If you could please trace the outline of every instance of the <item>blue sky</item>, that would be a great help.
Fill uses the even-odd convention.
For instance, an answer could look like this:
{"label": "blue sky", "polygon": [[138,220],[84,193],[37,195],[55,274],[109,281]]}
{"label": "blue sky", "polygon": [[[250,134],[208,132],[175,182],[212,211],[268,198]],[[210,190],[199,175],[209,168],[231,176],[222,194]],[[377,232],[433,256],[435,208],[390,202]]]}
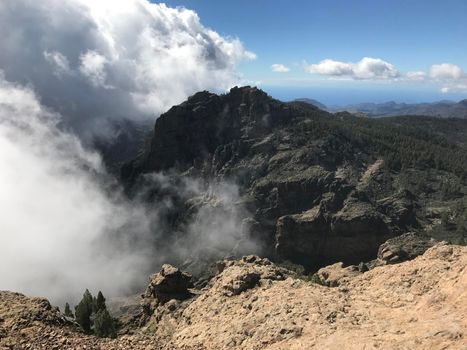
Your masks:
{"label": "blue sky", "polygon": [[[372,0],[282,1],[250,0],[220,1],[174,0],[165,2],[170,6],[183,6],[197,12],[203,24],[223,35],[238,37],[248,49],[257,55],[258,59],[240,64],[238,71],[253,84],[260,82],[261,87],[280,98],[288,98],[294,95],[321,98],[326,103],[346,103],[368,101],[384,101],[390,99],[411,102],[450,99],[459,100],[467,96],[467,0],[406,0],[378,1]],[[319,74],[327,69],[323,66],[313,66],[326,59],[338,62],[349,63],[355,68],[364,57],[378,59],[393,66],[396,76],[371,77],[353,72],[348,75],[347,66],[335,74]],[[274,64],[284,65],[288,72],[274,73],[270,67]],[[408,72],[424,72],[425,76],[419,79],[407,78]],[[445,63],[449,64],[436,71],[430,74],[430,67]],[[306,72],[305,66],[313,67]]]}

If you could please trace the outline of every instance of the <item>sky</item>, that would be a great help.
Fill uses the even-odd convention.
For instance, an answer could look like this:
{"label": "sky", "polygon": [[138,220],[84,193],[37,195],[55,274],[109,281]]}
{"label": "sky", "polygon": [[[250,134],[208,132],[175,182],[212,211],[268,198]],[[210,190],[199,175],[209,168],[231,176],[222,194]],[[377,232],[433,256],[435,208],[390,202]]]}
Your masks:
{"label": "sky", "polygon": [[[436,1],[432,0],[399,0],[387,1],[359,0],[295,1],[291,2],[259,0],[213,1],[187,0],[173,0],[165,2],[170,6],[182,6],[195,11],[205,26],[213,29],[223,36],[238,37],[246,48],[256,54],[256,59],[244,62],[237,69],[251,85],[258,85],[279,98],[310,97],[319,99],[328,104],[392,100],[410,102],[432,101],[446,99],[460,100],[467,96],[467,1],[461,0]],[[380,60],[391,65],[394,70],[371,77],[361,64],[360,74],[352,72],[352,65],[356,69],[365,57]],[[323,59],[351,65],[337,67],[332,61],[317,66]],[[385,66],[376,60],[376,69]],[[432,69],[433,65],[448,64],[437,68]]]}

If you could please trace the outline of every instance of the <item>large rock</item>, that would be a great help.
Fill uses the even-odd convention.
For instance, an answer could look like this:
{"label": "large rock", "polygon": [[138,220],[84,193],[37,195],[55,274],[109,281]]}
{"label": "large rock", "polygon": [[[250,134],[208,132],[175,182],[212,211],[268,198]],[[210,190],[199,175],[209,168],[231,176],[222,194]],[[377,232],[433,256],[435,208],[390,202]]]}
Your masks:
{"label": "large rock", "polygon": [[413,233],[409,233],[390,239],[381,245],[378,250],[378,259],[385,264],[394,264],[413,259],[425,253],[425,251],[437,244],[437,241],[421,234]]}
{"label": "large rock", "polygon": [[234,296],[261,285],[266,285],[272,281],[284,280],[288,275],[288,271],[273,264],[267,259],[251,255],[244,257],[238,261],[226,260],[218,262],[217,266],[219,274],[210,281],[209,286],[216,286],[222,290],[222,294],[226,296]]}
{"label": "large rock", "polygon": [[[457,246],[437,247],[432,248],[421,257],[398,265],[387,265],[360,275],[340,280],[340,287],[330,288],[292,278],[273,280],[266,280],[238,294],[226,295],[226,291],[232,282],[248,274],[268,275],[275,270],[274,266],[243,262],[229,263],[211,283],[207,289],[184,310],[172,334],[173,343],[181,348],[188,347],[225,350],[236,349],[385,349],[465,349],[465,330],[467,325],[465,284],[467,280],[465,269],[467,261],[467,248]],[[336,270],[341,270],[340,266],[336,266]]]}
{"label": "large rock", "polygon": [[148,286],[144,295],[145,298],[155,298],[159,303],[164,303],[172,299],[182,300],[187,299],[191,295],[188,289],[193,286],[191,279],[193,278],[190,274],[180,271],[179,269],[168,264],[164,264],[162,267],[160,272],[155,274],[150,277]]}

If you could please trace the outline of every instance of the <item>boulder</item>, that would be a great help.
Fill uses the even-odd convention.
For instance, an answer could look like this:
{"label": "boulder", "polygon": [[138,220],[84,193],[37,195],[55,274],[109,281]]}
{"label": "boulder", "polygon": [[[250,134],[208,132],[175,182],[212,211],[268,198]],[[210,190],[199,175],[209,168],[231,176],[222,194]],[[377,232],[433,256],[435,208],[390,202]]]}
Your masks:
{"label": "boulder", "polygon": [[425,251],[437,244],[438,242],[432,238],[411,232],[412,233],[407,233],[400,236],[389,239],[379,247],[377,258],[385,264],[394,264],[413,259],[425,253]]}
{"label": "boulder", "polygon": [[192,277],[190,274],[180,271],[179,269],[168,264],[164,264],[162,267],[160,272],[152,275],[149,280],[149,284],[144,295],[145,298],[153,298],[162,304],[172,299],[183,300],[189,298],[191,294],[188,289],[193,286]]}
{"label": "boulder", "polygon": [[260,257],[253,255],[248,255],[237,261],[229,260],[224,260],[217,263],[218,274],[210,281],[209,286],[217,285],[222,294],[229,297],[235,296],[253,288],[270,283],[272,281],[284,280],[288,275],[288,271],[271,263],[269,259]]}

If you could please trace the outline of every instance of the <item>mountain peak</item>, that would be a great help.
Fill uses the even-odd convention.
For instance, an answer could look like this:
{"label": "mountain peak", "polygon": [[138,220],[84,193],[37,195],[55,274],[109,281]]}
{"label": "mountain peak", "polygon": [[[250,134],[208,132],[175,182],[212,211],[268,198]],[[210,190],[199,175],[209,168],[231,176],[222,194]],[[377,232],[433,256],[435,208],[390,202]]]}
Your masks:
{"label": "mountain peak", "polygon": [[179,105],[173,107],[156,120],[154,132],[157,137],[153,138],[141,171],[157,171],[176,166],[189,167],[195,159],[201,158],[208,154],[213,154],[218,146],[229,143],[235,140],[254,138],[269,133],[272,128],[279,124],[287,122],[292,118],[291,110],[288,105],[272,98],[262,90],[255,87],[245,86],[232,88],[228,93],[219,95],[206,91],[198,92]]}

